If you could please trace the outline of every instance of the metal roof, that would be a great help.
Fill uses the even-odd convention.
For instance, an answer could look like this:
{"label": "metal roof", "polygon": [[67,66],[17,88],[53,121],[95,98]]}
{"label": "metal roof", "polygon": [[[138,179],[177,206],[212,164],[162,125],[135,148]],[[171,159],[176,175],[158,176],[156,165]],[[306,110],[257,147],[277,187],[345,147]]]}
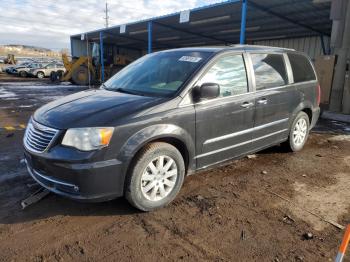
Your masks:
{"label": "metal roof", "polygon": [[[152,41],[153,49],[165,49],[192,46],[219,45],[229,45],[239,43],[240,28],[241,22],[241,10],[242,2],[239,0],[231,0],[215,4],[197,8],[190,10],[190,18],[189,22],[183,23],[179,23],[180,12],[131,23],[125,25],[125,33],[120,32],[122,25],[115,26],[85,33],[90,41],[99,41],[101,31],[103,34],[103,39],[104,43],[112,43],[121,47],[125,47],[142,50],[146,50],[148,41],[148,22],[152,21]],[[323,35],[330,36],[332,25],[330,18],[330,1],[300,0],[247,0],[246,41],[248,43],[258,40],[292,38],[308,36]],[[80,39],[80,34],[71,36],[72,39]]]}

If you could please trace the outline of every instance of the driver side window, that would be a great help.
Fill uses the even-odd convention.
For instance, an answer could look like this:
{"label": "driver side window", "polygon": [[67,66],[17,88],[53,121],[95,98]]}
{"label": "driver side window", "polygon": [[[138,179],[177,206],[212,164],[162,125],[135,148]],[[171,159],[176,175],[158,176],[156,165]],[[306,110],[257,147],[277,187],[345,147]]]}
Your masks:
{"label": "driver side window", "polygon": [[202,83],[214,83],[219,84],[220,88],[220,97],[224,97],[246,93],[248,92],[248,88],[246,71],[244,61],[242,55],[231,55],[219,58],[213,66],[207,71],[203,77],[200,82]]}

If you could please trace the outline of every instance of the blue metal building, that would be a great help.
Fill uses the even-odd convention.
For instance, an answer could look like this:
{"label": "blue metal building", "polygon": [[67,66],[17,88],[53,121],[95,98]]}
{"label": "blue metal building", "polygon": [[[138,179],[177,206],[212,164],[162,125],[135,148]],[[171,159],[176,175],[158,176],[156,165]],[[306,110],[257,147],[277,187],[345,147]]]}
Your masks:
{"label": "blue metal building", "polygon": [[329,1],[319,0],[232,0],[163,16],[102,29],[84,33],[84,37],[80,34],[71,36],[71,51],[73,56],[87,55],[86,40],[93,42],[102,42],[106,44],[113,44],[125,52],[127,50],[135,56],[158,50],[173,48],[192,46],[219,45],[228,45],[240,43],[258,44],[262,41],[278,40],[280,45],[300,48],[302,44],[302,51],[318,53],[311,56],[329,52],[329,39],[331,34],[332,24],[330,17],[331,5]]}

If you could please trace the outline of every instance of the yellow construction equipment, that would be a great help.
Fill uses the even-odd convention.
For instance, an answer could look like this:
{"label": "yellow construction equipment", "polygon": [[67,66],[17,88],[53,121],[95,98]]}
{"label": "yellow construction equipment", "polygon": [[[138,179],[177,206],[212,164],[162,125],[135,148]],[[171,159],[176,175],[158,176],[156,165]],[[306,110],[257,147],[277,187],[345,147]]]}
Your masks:
{"label": "yellow construction equipment", "polygon": [[[86,85],[90,83],[94,83],[97,79],[96,75],[96,71],[94,66],[92,62],[92,58],[87,56],[82,56],[76,59],[74,57],[70,62],[67,55],[66,54],[62,54],[62,58],[66,71],[61,78],[59,75],[61,81],[70,81],[75,84],[80,85]],[[90,80],[89,82],[89,78],[90,76]]]}
{"label": "yellow construction equipment", "polygon": [[[69,81],[74,84],[81,85],[95,84],[101,80],[101,67],[99,63],[99,58],[97,61],[95,58],[88,56],[84,56],[73,58],[70,61],[66,54],[62,54],[62,59],[64,66],[66,70],[64,73],[60,72],[53,72],[50,77],[53,82],[58,81]],[[131,62],[132,60],[127,57],[123,55],[118,55],[114,57],[114,61],[110,64],[105,66],[104,75],[104,79],[107,79],[111,77],[125,66]]]}
{"label": "yellow construction equipment", "polygon": [[13,54],[9,54],[8,53],[7,58],[4,59],[4,63],[7,64],[14,64],[12,65],[16,64],[17,60],[16,62],[15,57]]}

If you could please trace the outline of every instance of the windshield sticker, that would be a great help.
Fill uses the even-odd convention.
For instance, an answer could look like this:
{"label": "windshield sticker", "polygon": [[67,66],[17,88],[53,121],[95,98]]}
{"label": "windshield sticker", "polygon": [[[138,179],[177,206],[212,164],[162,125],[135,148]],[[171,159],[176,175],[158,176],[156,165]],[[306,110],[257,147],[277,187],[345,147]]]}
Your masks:
{"label": "windshield sticker", "polygon": [[198,62],[203,59],[199,57],[186,56],[182,56],[179,60],[180,61],[181,61],[196,63]]}

